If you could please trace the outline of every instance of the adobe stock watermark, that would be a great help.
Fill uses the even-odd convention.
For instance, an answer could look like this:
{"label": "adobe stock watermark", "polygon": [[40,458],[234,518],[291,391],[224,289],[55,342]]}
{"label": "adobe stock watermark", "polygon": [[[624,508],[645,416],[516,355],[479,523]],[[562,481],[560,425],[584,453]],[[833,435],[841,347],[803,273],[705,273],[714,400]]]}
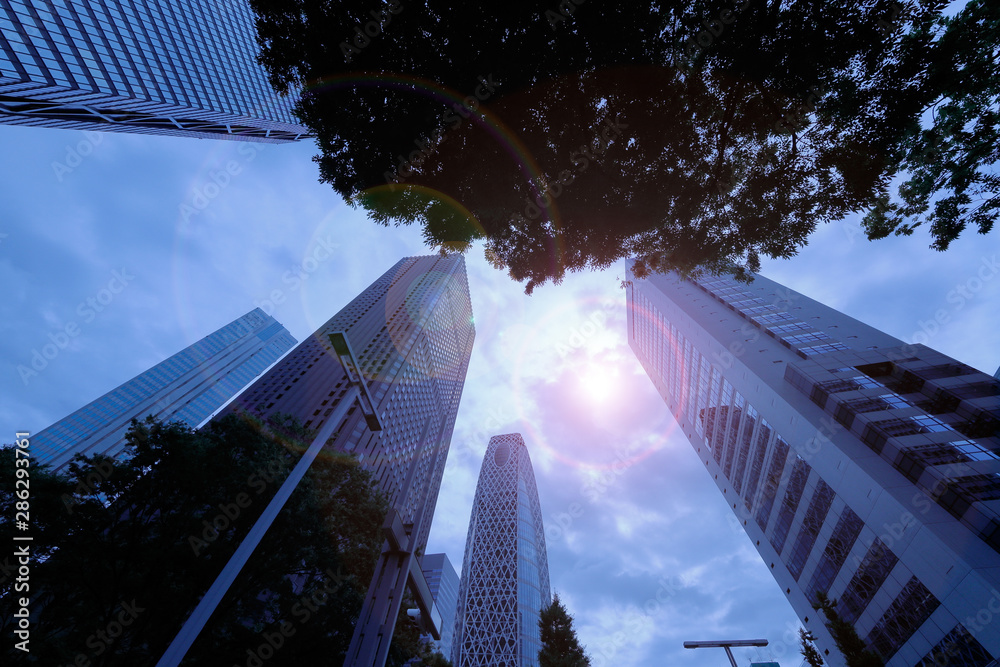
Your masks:
{"label": "adobe stock watermark", "polygon": [[482,443],[484,447],[492,436],[497,434],[501,426],[511,421],[500,405],[489,411],[488,416],[468,438],[463,438],[458,446],[452,448],[456,461],[462,462],[471,456],[474,461],[482,456],[477,448],[478,443]]}
{"label": "adobe stock watermark", "polygon": [[584,4],[587,0],[562,0],[557,7],[558,12],[554,11],[550,9],[545,12],[544,17],[548,22],[552,31],[556,31],[559,24],[566,22],[576,12],[576,8]]}
{"label": "adobe stock watermark", "polygon": [[375,10],[369,11],[374,20],[366,22],[363,27],[359,22],[354,28],[355,35],[351,43],[345,40],[339,44],[340,51],[344,55],[346,63],[351,63],[354,56],[360,54],[364,48],[370,45],[373,39],[381,35],[385,28],[390,24],[392,17],[402,12],[404,8],[398,0],[386,0],[386,6],[377,12]]}
{"label": "adobe stock watermark", "polygon": [[[42,344],[40,350],[36,347],[31,349],[31,358],[27,365],[19,363],[17,370],[23,384],[27,386],[31,378],[36,377],[64,350],[70,345],[70,341],[82,332],[81,324],[73,320],[66,323],[61,330],[47,334],[48,342]],[[113,270],[111,280],[94,295],[79,303],[75,311],[85,324],[90,324],[95,320],[98,314],[103,312],[130,283],[135,277],[124,267],[120,270]]]}
{"label": "adobe stock watermark", "polygon": [[105,459],[99,461],[93,468],[77,485],[72,494],[63,494],[61,499],[68,514],[72,515],[74,506],[80,504],[79,497],[95,493],[99,484],[104,481],[110,478],[114,471],[114,466],[111,461]]}
{"label": "adobe stock watermark", "polygon": [[475,114],[480,104],[490,98],[500,84],[494,80],[492,74],[478,77],[479,84],[475,88],[472,95],[466,97],[461,103],[452,103],[449,110],[444,111],[439,119],[440,123],[448,123],[448,128],[437,127],[430,137],[414,140],[415,149],[405,157],[401,154],[397,155],[398,163],[394,170],[384,172],[383,176],[391,192],[395,185],[404,183],[406,179],[412,176],[414,170],[419,168],[431,154],[447,137],[447,131],[454,131],[460,128],[464,122]]}
{"label": "adobe stock watermark", "polygon": [[247,142],[240,142],[236,152],[243,157],[239,160],[228,160],[224,166],[209,171],[207,181],[193,187],[188,196],[179,205],[179,216],[182,222],[182,228],[189,229],[193,218],[206,210],[211,203],[232,183],[234,178],[243,173],[244,167],[256,158],[266,144]]}
{"label": "adobe stock watermark", "polygon": [[734,23],[738,14],[749,4],[751,0],[733,0],[733,9],[721,9],[716,16],[702,20],[703,29],[693,36],[689,36],[684,43],[684,51],[689,60],[679,62],[679,69],[686,72],[690,72],[691,68],[690,60],[709,48],[723,35],[727,27]]}
{"label": "adobe stock watermark", "polygon": [[146,608],[139,607],[134,598],[131,602],[120,601],[118,615],[104,626],[97,629],[88,637],[85,643],[90,652],[77,654],[73,662],[61,667],[88,667],[92,664],[91,657],[96,658],[102,655],[113,646],[122,635],[127,627],[131,625]]}
{"label": "adobe stock watermark", "polygon": [[277,306],[284,304],[286,300],[286,289],[293,292],[301,288],[304,282],[324,264],[333,258],[335,249],[339,248],[340,244],[334,242],[331,233],[317,240],[312,249],[302,261],[293,265],[282,274],[282,282],[285,287],[272,289],[264,299],[253,301],[254,306],[261,309],[269,316],[273,314]]}
{"label": "adobe stock watermark", "polygon": [[613,140],[622,136],[622,130],[629,128],[617,115],[613,121],[609,116],[595,130],[595,137],[590,143],[581,145],[569,155],[570,163],[575,169],[575,173],[568,169],[561,170],[554,181],[545,183],[540,193],[532,197],[525,197],[525,207],[523,213],[514,213],[511,218],[511,224],[526,224],[528,219],[533,220],[541,215],[544,209],[548,209],[559,196],[564,192],[564,188],[572,184],[577,176],[587,171],[591,161],[598,162],[598,157],[603,157]]}
{"label": "adobe stock watermark", "polygon": [[657,582],[657,588],[653,595],[645,601],[640,609],[629,609],[629,613],[624,615],[621,622],[621,629],[601,642],[590,651],[591,667],[616,666],[621,665],[621,659],[615,657],[623,647],[634,644],[634,638],[650,625],[655,625],[653,618],[658,615],[669,601],[688,585],[681,577],[670,577],[661,577]]}
{"label": "adobe stock watermark", "polygon": [[926,320],[917,320],[917,328],[909,338],[911,342],[902,346],[900,353],[891,352],[887,355],[891,362],[916,355],[915,345],[928,345],[932,339],[940,333],[942,327],[950,322],[952,316],[971,302],[1000,271],[1000,265],[995,254],[990,257],[982,256],[975,272],[964,281],[955,285],[946,295],[946,302],[953,305],[948,309],[940,308],[935,311],[934,315]]}
{"label": "adobe stock watermark", "polygon": [[605,328],[610,312],[619,305],[611,299],[601,302],[601,309],[595,310],[579,327],[574,327],[566,340],[556,343],[555,350],[564,359],[572,350],[580,349],[601,330]]}
{"label": "adobe stock watermark", "polygon": [[[754,344],[761,338],[762,332],[760,328],[747,322],[742,324],[739,333],[747,338],[742,342],[733,340],[721,353],[717,351],[713,352],[714,360],[724,369],[730,369],[736,359],[746,353],[747,347],[744,343]],[[798,299],[798,295],[786,287],[777,291],[770,305],[779,309],[786,308]]]}
{"label": "adobe stock watermark", "polygon": [[252,505],[256,496],[260,496],[266,489],[269,484],[279,483],[284,480],[283,470],[279,462],[271,461],[266,469],[258,470],[247,477],[246,485],[256,490],[254,497],[245,492],[239,492],[231,503],[221,503],[217,506],[219,511],[211,520],[203,519],[202,523],[203,529],[200,537],[194,534],[188,535],[188,542],[195,556],[198,556],[236,523],[242,515],[244,510]]}
{"label": "adobe stock watermark", "polygon": [[[745,527],[748,521],[754,518],[752,510],[760,507],[761,502],[776,499],[779,490],[791,477],[796,467],[794,462],[790,465],[782,461],[781,475],[771,479],[762,467],[757,485],[764,484],[760,489],[760,498],[754,503],[754,497],[750,497],[751,507],[747,507],[746,499],[742,502],[735,503],[731,513],[727,513],[726,518],[733,533],[746,535]],[[805,462],[812,460],[825,446],[832,443],[831,437],[845,428],[828,414],[820,418],[820,427],[817,428],[813,437],[809,438],[800,446],[792,447],[791,451]]]}
{"label": "adobe stock watermark", "polygon": [[88,130],[83,133],[84,137],[75,146],[67,144],[65,148],[66,152],[63,162],[53,161],[51,165],[58,182],[62,182],[65,176],[71,173],[84,162],[84,159],[92,154],[97,146],[103,142],[103,133]]}
{"label": "adobe stock watermark", "polygon": [[[625,473],[633,465],[632,457],[640,445],[634,442],[630,442],[624,445],[618,444],[615,448],[615,456],[612,462],[604,467],[598,475],[589,478],[581,485],[580,493],[590,504],[597,504],[601,498]],[[546,542],[551,543],[563,539],[568,533],[573,524],[585,514],[586,508],[583,504],[574,501],[567,506],[566,511],[551,514],[545,524]]]}
{"label": "adobe stock watermark", "polygon": [[[310,592],[301,596],[292,608],[290,612],[299,625],[305,625],[320,608],[329,602],[330,595],[338,590],[347,578],[338,567],[337,574],[328,568],[325,572],[327,576]],[[247,657],[243,664],[246,667],[260,667],[275,655],[296,632],[298,628],[291,622],[283,620],[276,623],[273,630],[259,633],[263,640],[257,647],[245,650]]]}

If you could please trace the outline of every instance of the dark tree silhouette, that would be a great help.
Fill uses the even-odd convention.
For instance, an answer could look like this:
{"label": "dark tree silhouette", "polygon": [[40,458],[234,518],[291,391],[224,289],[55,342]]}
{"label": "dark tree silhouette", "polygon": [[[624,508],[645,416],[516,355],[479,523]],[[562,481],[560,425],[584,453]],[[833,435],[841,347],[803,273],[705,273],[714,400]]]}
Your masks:
{"label": "dark tree silhouette", "polygon": [[590,661],[579,642],[572,624],[573,620],[557,595],[554,595],[551,603],[541,611],[539,623],[542,647],[539,653],[539,667],[590,667]]}
{"label": "dark tree silhouette", "polygon": [[825,624],[833,637],[838,649],[844,657],[848,667],[883,667],[884,663],[876,654],[868,650],[852,624],[845,621],[839,614],[836,607],[836,600],[830,600],[825,593],[819,592],[817,596],[817,603],[813,605],[815,609],[822,611],[827,620]]}
{"label": "dark tree silhouette", "polygon": [[[502,3],[421,3],[393,0],[377,11],[369,1],[252,0],[264,64],[278,90],[306,89],[296,113],[317,134],[320,177],[382,224],[421,223],[428,244],[456,251],[482,239],[489,259],[532,290],[534,286],[586,267],[604,267],[622,257],[637,257],[639,275],[648,270],[757,270],[760,258],[794,255],[818,224],[863,211],[870,238],[911,231],[926,219],[937,248],[944,248],[967,224],[987,233],[1000,207],[992,167],[997,160],[999,7],[975,0],[950,19],[942,14],[948,2],[711,0],[657,3],[512,2]],[[934,109],[933,127],[922,128],[921,118]],[[896,177],[905,179],[896,198],[889,190]]]}
{"label": "dark tree silhouette", "polygon": [[[31,467],[32,564],[31,569],[31,653],[23,654],[5,641],[0,662],[11,664],[123,666],[154,665],[296,462],[310,434],[290,420],[274,419],[268,423],[230,416],[197,433],[178,423],[134,422],[128,435],[130,459],[123,462],[101,456],[76,458],[68,475],[54,474],[45,467]],[[387,504],[372,488],[369,475],[352,457],[323,452],[294,493],[189,652],[184,665],[331,664],[343,659],[383,541],[379,530]],[[0,449],[0,533],[13,545],[16,458],[12,447]],[[0,577],[0,630],[10,637],[16,623],[14,577]],[[396,630],[403,644],[415,645],[417,630],[400,623]],[[401,665],[412,653],[396,649],[390,663]]]}
{"label": "dark tree silhouette", "polygon": [[804,628],[800,628],[799,632],[801,651],[803,658],[810,667],[822,667],[824,663],[821,655],[814,643],[816,639],[815,635],[810,631],[808,631]]}

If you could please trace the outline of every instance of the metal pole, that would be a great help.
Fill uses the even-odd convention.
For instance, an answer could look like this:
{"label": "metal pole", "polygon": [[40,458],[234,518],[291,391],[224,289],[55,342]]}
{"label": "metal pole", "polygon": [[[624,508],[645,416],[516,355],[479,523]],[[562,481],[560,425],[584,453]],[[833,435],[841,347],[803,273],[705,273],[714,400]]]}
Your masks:
{"label": "metal pole", "polygon": [[738,667],[737,663],[734,658],[733,654],[732,654],[730,646],[728,645],[724,647],[727,655],[731,664],[731,667]]}
{"label": "metal pole", "polygon": [[[405,538],[406,544],[394,545],[387,539],[370,585],[344,661],[344,667],[384,667],[387,658],[405,588],[409,586],[416,598],[419,606],[433,616],[433,599],[424,599],[427,591],[414,581],[417,577],[423,579],[423,574],[416,560],[416,541],[422,528],[427,500],[425,488],[421,488],[423,499],[415,514],[415,520]],[[406,508],[424,447],[418,447],[417,453],[411,461],[409,470],[395,506]],[[427,417],[418,442],[423,446],[429,441],[438,442],[428,437],[433,433],[434,417]],[[429,467],[432,475],[441,449],[435,445]],[[436,623],[428,617],[431,626]],[[435,627],[434,636],[440,629]],[[397,510],[391,508],[390,515]]]}
{"label": "metal pole", "polygon": [[156,667],[177,667],[216,608],[278,514],[320,451],[360,394],[359,386],[353,386],[346,393],[318,435],[303,455],[210,588],[203,597],[159,661]]}

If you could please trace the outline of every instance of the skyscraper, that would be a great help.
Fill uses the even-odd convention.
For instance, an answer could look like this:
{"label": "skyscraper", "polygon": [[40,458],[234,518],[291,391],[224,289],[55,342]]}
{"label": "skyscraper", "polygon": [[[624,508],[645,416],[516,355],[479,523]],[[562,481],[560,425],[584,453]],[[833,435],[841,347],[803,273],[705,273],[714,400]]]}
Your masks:
{"label": "skyscraper", "polygon": [[820,592],[837,601],[837,612],[890,667],[941,665],[983,667],[1000,652],[1000,382],[921,344],[910,345],[760,276],[749,286],[721,276],[691,282],[670,275],[655,275],[627,282],[629,343],[801,620],[816,635],[830,665],[845,664],[813,603]]}
{"label": "skyscraper", "polygon": [[440,612],[442,620],[441,639],[434,642],[435,647],[447,658],[451,653],[455,617],[460,581],[459,576],[445,553],[438,554],[427,554],[421,560],[421,567],[434,601],[435,606]]}
{"label": "skyscraper", "polygon": [[49,464],[57,469],[68,464],[76,453],[91,455],[100,453],[115,456],[125,447],[124,437],[132,418],[143,419],[150,414],[164,421],[181,421],[196,427],[293,346],[296,342],[283,326],[258,308],[237,319],[41,431],[33,437],[32,444],[38,462]]}
{"label": "skyscraper", "polygon": [[290,113],[295,99],[281,97],[270,88],[265,71],[255,60],[257,52],[252,12],[245,0],[142,0],[55,2],[48,0],[8,0],[0,3],[0,122],[19,125],[275,142],[296,140],[309,132]]}
{"label": "skyscraper", "polygon": [[452,658],[455,667],[537,667],[541,644],[538,624],[541,609],[550,603],[549,575],[541,510],[529,454],[520,434],[507,434],[491,437],[482,465],[470,520],[458,600]]}
{"label": "skyscraper", "polygon": [[[346,391],[346,375],[336,356],[330,353],[329,333],[344,332],[354,351],[383,426],[382,431],[370,432],[361,411],[353,406],[328,442],[329,447],[354,454],[373,474],[379,488],[406,523],[421,526],[415,544],[425,546],[447,456],[475,334],[464,260],[460,255],[403,258],[226,407],[225,413],[243,410],[265,416],[278,412],[299,418],[305,427],[319,431]],[[413,461],[418,461],[413,477],[408,479]]]}

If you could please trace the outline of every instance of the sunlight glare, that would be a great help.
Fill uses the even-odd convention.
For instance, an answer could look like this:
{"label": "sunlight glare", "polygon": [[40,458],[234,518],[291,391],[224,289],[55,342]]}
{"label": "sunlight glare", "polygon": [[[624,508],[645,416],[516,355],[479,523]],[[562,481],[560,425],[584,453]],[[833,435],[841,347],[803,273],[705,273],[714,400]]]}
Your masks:
{"label": "sunlight glare", "polygon": [[607,366],[592,363],[587,365],[578,375],[580,387],[587,398],[597,403],[602,403],[613,397],[618,385],[618,374],[616,370]]}

